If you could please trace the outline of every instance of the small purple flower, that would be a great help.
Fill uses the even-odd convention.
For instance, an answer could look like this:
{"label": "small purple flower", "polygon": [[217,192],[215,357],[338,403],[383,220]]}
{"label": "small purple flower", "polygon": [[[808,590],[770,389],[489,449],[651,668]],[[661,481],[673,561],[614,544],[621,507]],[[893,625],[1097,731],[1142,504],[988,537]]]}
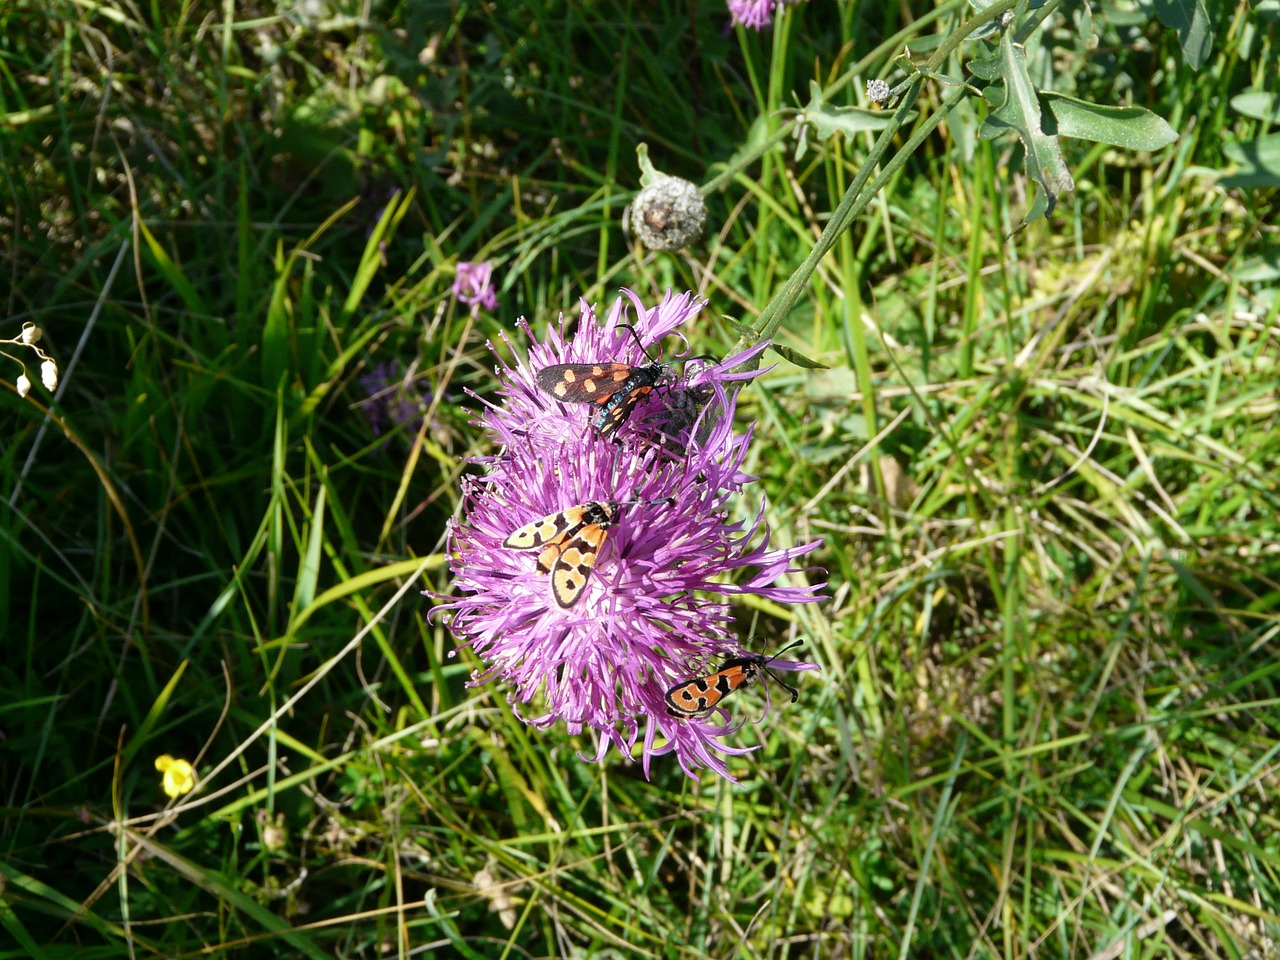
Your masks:
{"label": "small purple flower", "polygon": [[[640,404],[614,438],[601,438],[590,424],[595,408],[560,403],[536,385],[535,372],[551,364],[598,362],[648,363],[638,342],[654,345],[693,319],[706,303],[690,294],[669,295],[651,310],[626,290],[601,322],[585,303],[576,333],[566,338],[564,320],[539,343],[523,320],[520,327],[531,337],[527,360],[509,366],[499,358],[503,405],[487,404],[479,419],[499,448],[494,456],[478,459],[488,473],[465,479],[462,519],[449,527],[455,594],[440,609],[451,611],[454,634],[489,664],[472,682],[502,678],[515,705],[537,702],[543,712],[525,721],[543,727],[562,721],[575,735],[590,727],[598,736],[597,761],[613,746],[629,758],[638,744],[646,777],[652,757],[672,751],[688,775],[703,766],[732,779],[721,755],[749,752],[724,742],[741,728],[721,709],[717,718],[685,719],[668,714],[664,694],[671,686],[715,671],[718,657],[743,655],[733,630],[730,600],[747,593],[779,602],[814,602],[822,584],[776,585],[783,575],[803,573],[792,563],[821,543],[771,550],[763,505],[752,520],[730,520],[729,501],[754,479],[741,470],[753,432],[733,432],[736,384],[755,375],[732,370],[761,351],[762,345],[719,363],[701,363],[683,378],[673,372]],[[620,501],[615,525],[608,529],[582,594],[566,609],[555,601],[537,555],[503,547],[503,541],[524,524],[591,501]],[[771,670],[817,670],[814,664],[772,660]],[[662,415],[672,397],[685,399],[674,417]]]}
{"label": "small purple flower", "polygon": [[360,376],[358,382],[368,397],[360,406],[374,434],[380,436],[386,431],[396,428],[405,428],[416,433],[422,422],[424,413],[431,405],[433,394],[429,387],[420,387],[414,380],[406,379],[403,369],[397,361],[379,364]]}
{"label": "small purple flower", "polygon": [[456,275],[452,291],[457,300],[471,307],[473,313],[481,309],[492,311],[496,308],[498,303],[495,290],[491,282],[493,264],[487,261],[480,262],[459,262],[456,269]]}
{"label": "small purple flower", "polygon": [[798,0],[727,0],[728,9],[731,16],[731,25],[742,25],[759,31],[771,26],[775,13],[787,2],[798,2]]}

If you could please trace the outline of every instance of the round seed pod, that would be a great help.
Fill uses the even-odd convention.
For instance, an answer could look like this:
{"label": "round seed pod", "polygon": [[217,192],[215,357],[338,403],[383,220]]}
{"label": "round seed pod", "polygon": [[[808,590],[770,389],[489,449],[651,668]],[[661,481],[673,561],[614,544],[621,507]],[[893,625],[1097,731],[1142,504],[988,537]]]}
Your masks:
{"label": "round seed pod", "polygon": [[687,180],[668,176],[659,176],[640,190],[628,208],[624,225],[645,248],[653,250],[674,251],[688,247],[702,237],[706,219],[706,204],[697,187]]}

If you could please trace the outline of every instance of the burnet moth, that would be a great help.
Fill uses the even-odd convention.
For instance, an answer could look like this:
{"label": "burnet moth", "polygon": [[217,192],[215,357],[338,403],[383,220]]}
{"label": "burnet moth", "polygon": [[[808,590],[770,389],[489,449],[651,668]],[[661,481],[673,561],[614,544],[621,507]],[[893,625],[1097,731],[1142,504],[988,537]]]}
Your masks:
{"label": "burnet moth", "polygon": [[569,609],[581,597],[609,529],[616,524],[622,507],[642,503],[673,503],[671,498],[663,500],[637,501],[591,501],[573,506],[533,521],[512,532],[502,543],[505,548],[521,551],[538,551],[537,568],[540,573],[549,574],[552,596],[562,609]]}
{"label": "burnet moth", "polygon": [[790,693],[792,703],[797,702],[799,691],[783,681],[767,667],[768,663],[795,646],[802,644],[804,640],[796,640],[773,656],[749,655],[727,658],[715,672],[676,684],[668,689],[664,695],[669,715],[683,719],[704,719],[716,709],[724,698],[755,680],[762,672]]}
{"label": "burnet moth", "polygon": [[[575,403],[593,403],[600,409],[593,422],[595,428],[602,437],[612,437],[628,418],[640,400],[651,392],[659,383],[667,366],[691,360],[716,360],[708,354],[669,361],[651,360],[648,364],[634,365],[618,362],[556,364],[540,369],[535,376],[539,387],[560,401]],[[643,351],[643,345],[630,325],[618,325],[629,330]]]}

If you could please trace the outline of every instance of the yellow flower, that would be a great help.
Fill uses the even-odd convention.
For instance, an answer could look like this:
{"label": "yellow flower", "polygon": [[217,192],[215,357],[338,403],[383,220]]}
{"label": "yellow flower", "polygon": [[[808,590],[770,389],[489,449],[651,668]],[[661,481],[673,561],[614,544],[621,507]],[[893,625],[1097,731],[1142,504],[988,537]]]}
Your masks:
{"label": "yellow flower", "polygon": [[155,761],[155,768],[163,774],[163,788],[165,793],[173,799],[190,792],[193,788],[195,783],[194,770],[189,762],[166,754],[158,757]]}

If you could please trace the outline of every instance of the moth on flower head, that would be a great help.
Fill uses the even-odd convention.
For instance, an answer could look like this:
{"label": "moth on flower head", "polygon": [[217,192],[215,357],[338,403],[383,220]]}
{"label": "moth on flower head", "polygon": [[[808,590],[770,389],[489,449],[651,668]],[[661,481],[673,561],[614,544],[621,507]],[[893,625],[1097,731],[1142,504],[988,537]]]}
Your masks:
{"label": "moth on flower head", "polygon": [[665,694],[668,715],[684,719],[703,719],[711,715],[725,697],[754,681],[762,672],[790,693],[792,703],[797,702],[799,691],[783,681],[766,666],[788,650],[801,644],[803,640],[796,640],[771,657],[755,654],[727,658],[715,672],[671,686]]}
{"label": "moth on flower head", "polygon": [[671,503],[669,499],[652,501],[589,501],[532,521],[513,532],[503,542],[503,547],[521,551],[539,550],[537,565],[539,572],[550,575],[551,591],[557,605],[563,609],[571,608],[582,594],[609,529],[616,524],[622,506],[637,503]]}
{"label": "moth on flower head", "polygon": [[[639,762],[646,778],[655,759],[669,753],[691,777],[701,768],[732,779],[727,760],[757,748],[737,741],[741,723],[672,717],[665,693],[677,682],[698,672],[683,665],[743,656],[733,629],[733,607],[749,596],[784,604],[818,601],[823,579],[801,561],[819,542],[779,546],[772,541],[762,499],[750,498],[745,510],[734,507],[755,479],[745,470],[754,431],[735,425],[737,388],[760,373],[750,364],[766,346],[761,343],[716,363],[698,364],[677,380],[641,350],[692,332],[705,302],[692,293],[669,292],[654,306],[627,290],[605,314],[583,304],[578,321],[553,323],[539,337],[527,322],[517,324],[528,344],[494,351],[501,386],[481,403],[479,420],[494,448],[463,481],[461,510],[450,526],[448,552],[454,575],[451,593],[436,596],[461,649],[472,650],[479,661],[471,685],[499,682],[518,716],[540,730],[560,724],[568,735],[589,739],[578,756],[601,762],[611,750]],[[635,409],[612,414],[626,427],[609,437],[592,424],[605,409],[597,395],[562,402],[553,391],[567,369],[592,379],[605,362],[622,362],[629,371],[608,390],[612,400],[634,370],[649,370],[627,392],[649,385]],[[582,589],[562,577],[559,598],[552,581],[558,563],[581,565],[583,552],[591,556]],[[769,661],[773,673],[819,669],[816,664]],[[760,665],[748,661],[741,670],[755,677]],[[591,401],[587,423],[577,408]]]}
{"label": "moth on flower head", "polygon": [[[666,368],[675,363],[695,360],[712,361],[716,359],[708,354],[663,362],[651,359],[651,363],[636,365],[618,362],[554,364],[540,369],[535,376],[539,387],[558,400],[576,403],[592,403],[601,408],[593,423],[601,437],[612,437],[628,418],[639,402],[659,384]],[[622,324],[620,328],[628,329],[634,338],[636,332],[628,325]]]}

